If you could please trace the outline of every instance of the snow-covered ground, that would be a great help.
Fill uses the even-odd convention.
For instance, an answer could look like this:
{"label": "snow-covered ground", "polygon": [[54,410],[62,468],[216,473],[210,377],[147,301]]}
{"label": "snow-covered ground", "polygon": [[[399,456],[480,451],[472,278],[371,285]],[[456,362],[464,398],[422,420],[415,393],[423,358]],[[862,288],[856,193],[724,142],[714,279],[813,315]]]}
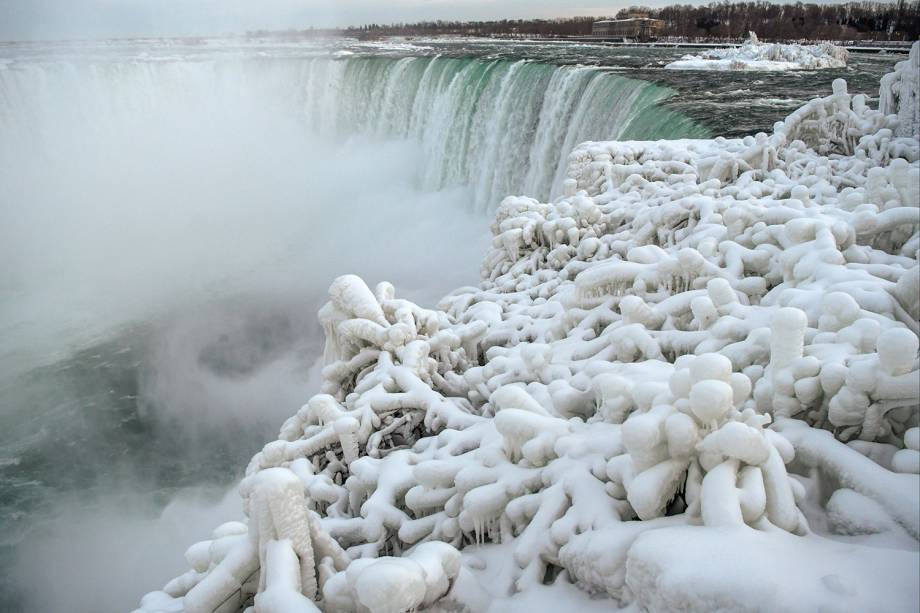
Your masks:
{"label": "snow-covered ground", "polygon": [[686,55],[680,59],[666,65],[665,69],[678,70],[739,70],[762,71],[811,70],[833,68],[842,68],[846,66],[848,53],[845,49],[828,43],[809,45],[770,43],[760,43],[752,31],[748,40],[739,48],[720,48],[708,50],[699,55]]}
{"label": "snow-covered ground", "polygon": [[920,123],[917,118],[919,43],[883,84],[883,113],[837,80],[832,95],[807,103],[768,133],[740,139],[584,143],[571,154],[564,196],[551,204],[517,196],[506,199],[496,213],[480,286],[459,288],[430,310],[398,297],[388,282],[371,289],[357,276],[339,277],[319,315],[327,336],[322,388],[252,460],[240,488],[247,520],[223,525],[185,554],[191,570],[143,598],[140,611],[328,611],[590,610],[593,605],[696,611],[914,610],[920,600],[920,460],[918,331],[920,327]]}

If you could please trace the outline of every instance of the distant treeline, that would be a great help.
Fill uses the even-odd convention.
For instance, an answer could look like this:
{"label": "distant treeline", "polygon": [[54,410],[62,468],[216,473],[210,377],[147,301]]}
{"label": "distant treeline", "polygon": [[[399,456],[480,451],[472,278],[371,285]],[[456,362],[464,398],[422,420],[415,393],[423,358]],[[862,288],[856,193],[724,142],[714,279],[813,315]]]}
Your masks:
{"label": "distant treeline", "polygon": [[467,22],[442,20],[407,24],[399,23],[387,25],[371,24],[359,27],[347,28],[344,32],[348,35],[358,36],[377,35],[429,35],[498,36],[513,35],[550,37],[583,35],[591,33],[593,23],[602,18],[590,16],[551,19],[476,21]]}
{"label": "distant treeline", "polygon": [[348,28],[341,33],[361,38],[371,38],[383,36],[435,36],[439,35],[484,36],[553,37],[591,35],[593,21],[608,18],[621,18],[637,13],[665,21],[661,37],[686,40],[707,39],[743,39],[749,31],[754,31],[763,39],[804,40],[916,40],[920,34],[920,0],[899,2],[853,2],[842,4],[778,4],[764,1],[750,2],[718,2],[702,6],[674,5],[661,8],[634,6],[613,15],[550,19],[482,21],[471,22],[439,21],[386,25],[376,24]]}
{"label": "distant treeline", "polygon": [[739,38],[746,35],[748,31],[755,31],[762,38],[786,39],[837,40],[915,40],[920,34],[920,2],[907,2],[901,0],[896,3],[866,2],[839,4],[775,4],[767,2],[715,3],[704,6],[675,5],[651,10],[634,7],[628,10],[648,12],[650,17],[664,20],[667,36]]}

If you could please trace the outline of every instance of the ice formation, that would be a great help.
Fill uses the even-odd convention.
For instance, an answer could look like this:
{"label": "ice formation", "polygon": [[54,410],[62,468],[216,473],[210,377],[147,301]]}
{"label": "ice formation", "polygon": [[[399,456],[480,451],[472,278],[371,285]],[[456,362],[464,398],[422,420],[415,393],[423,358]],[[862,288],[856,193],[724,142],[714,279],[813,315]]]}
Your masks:
{"label": "ice formation", "polygon": [[920,131],[920,82],[920,50],[915,44],[910,51],[908,60],[897,63],[895,71],[884,76],[881,83],[879,105],[882,112],[888,114],[897,114],[899,119],[899,125],[895,133],[900,136],[910,136],[916,134]]}
{"label": "ice formation", "polygon": [[140,611],[364,611],[484,610],[476,591],[480,544],[500,543],[506,553],[488,572],[502,578],[500,598],[559,581],[645,609],[730,610],[901,610],[916,603],[920,496],[918,318],[920,314],[920,142],[916,133],[917,46],[883,83],[883,113],[837,80],[829,97],[812,100],[768,133],[734,140],[582,143],[571,155],[563,196],[551,204],[510,196],[497,210],[479,287],[459,288],[431,311],[397,296],[388,282],[371,289],[358,276],[339,277],[319,315],[327,337],[322,388],[252,460],[240,487],[248,520],[221,526],[185,554],[191,570],[143,598]]}
{"label": "ice formation", "polygon": [[666,65],[665,69],[678,70],[755,70],[766,71],[811,70],[846,67],[848,53],[846,49],[827,43],[808,45],[773,43],[761,43],[754,32],[750,32],[748,40],[739,47],[709,49],[698,55],[688,54],[677,60]]}

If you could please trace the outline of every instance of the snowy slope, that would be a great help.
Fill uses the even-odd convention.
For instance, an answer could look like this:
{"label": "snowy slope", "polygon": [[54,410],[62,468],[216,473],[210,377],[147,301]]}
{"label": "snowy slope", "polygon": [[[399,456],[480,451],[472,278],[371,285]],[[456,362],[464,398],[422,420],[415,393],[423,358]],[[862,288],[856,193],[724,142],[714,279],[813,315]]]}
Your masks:
{"label": "snowy slope", "polygon": [[905,106],[915,101],[918,46],[884,86],[898,94],[880,114],[838,80],[831,95],[811,101],[767,133],[736,140],[583,143],[570,155],[566,195],[551,204],[512,196],[497,211],[480,287],[458,288],[431,311],[397,297],[390,283],[371,289],[355,275],[337,278],[319,315],[327,337],[323,387],[252,460],[240,488],[248,520],[224,525],[185,553],[191,570],[143,598],[140,611],[275,611],[564,610],[589,602],[662,610],[909,610],[918,603],[920,459],[918,333],[920,310],[920,143]]}

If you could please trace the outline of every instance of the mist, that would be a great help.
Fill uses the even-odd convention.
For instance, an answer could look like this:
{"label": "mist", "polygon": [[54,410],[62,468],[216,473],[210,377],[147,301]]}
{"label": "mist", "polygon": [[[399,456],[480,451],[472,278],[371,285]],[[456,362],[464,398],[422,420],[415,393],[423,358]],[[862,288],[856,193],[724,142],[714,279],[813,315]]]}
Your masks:
{"label": "mist", "polygon": [[135,609],[143,594],[162,585],[185,564],[183,553],[193,543],[205,539],[216,526],[223,522],[240,520],[243,506],[235,489],[221,493],[195,488],[179,494],[161,510],[152,504],[145,495],[129,491],[113,492],[88,507],[75,500],[64,499],[57,501],[63,506],[57,521],[27,538],[20,550],[14,578],[23,591],[24,602],[23,611],[66,611],[76,613],[128,611]]}
{"label": "mist", "polygon": [[[68,61],[0,75],[4,96],[0,109],[0,382],[5,381],[0,424],[15,424],[0,456],[16,450],[22,455],[4,458],[43,483],[41,507],[14,548],[13,600],[29,611],[125,611],[184,567],[182,551],[223,521],[241,517],[233,484],[248,458],[318,388],[322,334],[314,318],[330,282],[339,274],[358,273],[371,282],[391,280],[400,294],[430,305],[455,286],[475,283],[487,233],[487,219],[470,211],[468,190],[423,191],[417,186],[425,161],[416,142],[324,134],[303,115],[300,92],[277,69],[236,60],[225,62],[103,63]],[[66,475],[57,485],[50,473]]]}
{"label": "mist", "polygon": [[[420,193],[415,184],[422,161],[415,143],[379,141],[353,136],[344,142],[315,134],[296,103],[304,97],[279,74],[240,62],[216,66],[176,63],[163,65],[55,66],[42,75],[5,76],[13,103],[3,110],[0,179],[5,188],[0,208],[0,288],[13,299],[3,301],[2,322],[18,324],[14,335],[29,329],[37,353],[51,334],[57,348],[62,330],[86,337],[113,325],[193,302],[237,292],[299,291],[325,285],[338,273],[355,272],[374,278],[389,274],[398,287],[431,288],[431,254],[467,265],[443,267],[452,280],[475,279],[477,236],[483,236],[485,224],[468,215],[463,192]],[[445,221],[458,229],[446,244],[438,229]],[[249,72],[249,81],[234,73]]]}

